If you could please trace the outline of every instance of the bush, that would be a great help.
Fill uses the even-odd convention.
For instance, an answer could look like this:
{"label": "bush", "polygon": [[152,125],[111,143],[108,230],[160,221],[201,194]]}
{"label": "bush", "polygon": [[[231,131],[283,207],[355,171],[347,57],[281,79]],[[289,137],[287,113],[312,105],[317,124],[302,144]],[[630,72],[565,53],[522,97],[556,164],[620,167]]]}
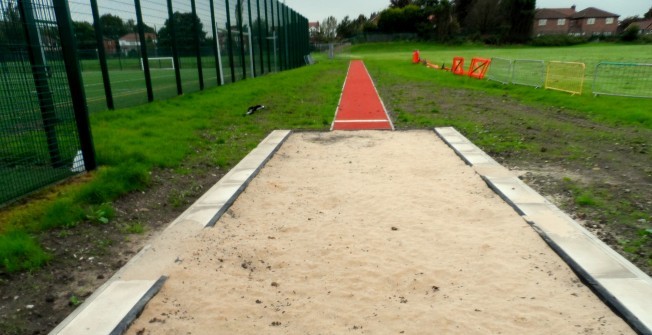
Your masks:
{"label": "bush", "polygon": [[632,24],[624,30],[620,37],[622,41],[629,42],[637,40],[639,36],[639,31],[640,29],[638,25],[634,24]]}
{"label": "bush", "polygon": [[545,35],[536,37],[532,40],[531,44],[535,46],[569,46],[581,44],[589,42],[587,38],[579,36],[561,35]]}

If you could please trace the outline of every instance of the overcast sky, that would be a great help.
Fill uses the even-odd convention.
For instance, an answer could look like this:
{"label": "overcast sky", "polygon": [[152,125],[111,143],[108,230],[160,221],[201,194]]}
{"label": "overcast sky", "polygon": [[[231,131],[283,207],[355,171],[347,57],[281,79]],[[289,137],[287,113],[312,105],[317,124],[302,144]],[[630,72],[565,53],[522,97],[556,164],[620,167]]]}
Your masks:
{"label": "overcast sky", "polygon": [[[335,17],[340,21],[345,15],[354,18],[361,14],[368,16],[373,12],[378,12],[387,7],[391,1],[388,0],[284,0],[287,5],[308,18],[311,21],[321,21],[331,15]],[[596,7],[606,11],[620,15],[621,19],[631,16],[641,16],[652,7],[652,0],[537,0],[537,8],[558,8],[571,7],[574,3],[579,10],[589,7]]]}

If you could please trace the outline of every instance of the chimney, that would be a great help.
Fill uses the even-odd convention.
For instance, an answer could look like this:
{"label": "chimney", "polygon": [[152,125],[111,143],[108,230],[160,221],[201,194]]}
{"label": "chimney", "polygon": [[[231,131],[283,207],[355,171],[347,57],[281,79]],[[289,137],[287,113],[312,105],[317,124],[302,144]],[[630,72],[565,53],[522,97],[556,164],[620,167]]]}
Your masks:
{"label": "chimney", "polygon": [[576,5],[572,5],[571,8],[574,12],[576,9]]}

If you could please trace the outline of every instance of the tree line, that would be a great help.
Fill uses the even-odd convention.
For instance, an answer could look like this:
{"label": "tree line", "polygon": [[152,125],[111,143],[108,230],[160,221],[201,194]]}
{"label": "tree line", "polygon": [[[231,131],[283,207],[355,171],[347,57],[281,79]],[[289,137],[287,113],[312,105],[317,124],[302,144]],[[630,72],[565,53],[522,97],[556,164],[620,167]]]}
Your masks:
{"label": "tree line", "polygon": [[[492,44],[515,43],[525,43],[531,40],[537,0],[390,0],[387,8],[378,13],[373,13],[368,17],[361,15],[354,19],[346,17],[339,23],[332,16],[321,22],[320,28],[311,35],[313,42],[321,43],[347,39],[364,34],[377,33],[389,34],[408,33],[416,35],[419,39],[446,42],[454,40],[471,40]],[[621,22],[621,31],[631,23],[639,19],[638,17],[630,17]],[[652,8],[643,17],[651,16]]]}

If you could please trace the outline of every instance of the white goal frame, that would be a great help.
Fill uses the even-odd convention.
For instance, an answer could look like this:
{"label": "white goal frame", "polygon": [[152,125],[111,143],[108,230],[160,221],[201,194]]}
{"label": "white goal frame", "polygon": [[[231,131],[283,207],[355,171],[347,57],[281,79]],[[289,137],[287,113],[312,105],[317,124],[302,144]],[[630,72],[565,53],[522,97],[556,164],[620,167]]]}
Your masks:
{"label": "white goal frame", "polygon": [[[169,60],[171,65],[171,68],[156,68],[154,69],[167,70],[173,70],[175,69],[175,65],[174,58],[172,57],[148,57],[148,62],[164,60]],[[141,66],[141,70],[144,71],[144,62],[142,56],[140,59]],[[150,71],[152,69],[151,65],[150,67]]]}

